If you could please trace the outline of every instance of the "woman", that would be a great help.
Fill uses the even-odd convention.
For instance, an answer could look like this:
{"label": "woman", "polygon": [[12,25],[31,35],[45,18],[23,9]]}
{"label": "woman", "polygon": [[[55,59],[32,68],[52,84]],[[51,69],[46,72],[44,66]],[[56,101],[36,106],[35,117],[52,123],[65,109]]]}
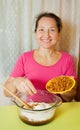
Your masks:
{"label": "woman", "polygon": [[[73,76],[76,80],[76,74],[74,68],[74,63],[73,59],[71,55],[66,53],[66,52],[59,51],[55,49],[55,45],[59,42],[60,38],[60,34],[62,27],[62,23],[60,18],[54,14],[45,12],[39,15],[36,20],[35,29],[35,33],[36,39],[39,45],[39,48],[28,52],[23,53],[18,59],[15,65],[13,70],[10,75],[10,76],[7,81],[6,81],[4,86],[11,90],[14,94],[22,93],[26,94],[28,97],[28,95],[32,95],[37,92],[37,89],[41,89],[45,90],[46,89],[45,86],[48,80],[49,80],[54,77],[58,76],[63,75]],[[75,95],[76,93],[76,87],[70,91],[59,96],[65,101],[71,101]],[[5,90],[5,95],[10,97],[9,92],[8,94]]]}

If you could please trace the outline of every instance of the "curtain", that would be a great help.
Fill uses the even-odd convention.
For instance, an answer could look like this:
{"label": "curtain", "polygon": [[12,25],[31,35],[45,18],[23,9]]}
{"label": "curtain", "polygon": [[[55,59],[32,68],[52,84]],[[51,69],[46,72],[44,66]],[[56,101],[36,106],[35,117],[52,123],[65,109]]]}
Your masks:
{"label": "curtain", "polygon": [[35,17],[41,12],[45,11],[49,11],[54,13],[60,17],[61,17],[63,24],[63,29],[62,31],[60,44],[59,48],[66,51],[71,54],[74,58],[76,71],[78,72],[78,68],[79,54],[79,44],[80,30],[79,23],[80,13],[79,9],[80,1],[78,0],[0,0],[0,82],[4,83],[5,79],[6,80],[10,73],[19,55],[25,51],[28,51],[38,47],[38,45],[35,39],[34,35],[34,31]]}

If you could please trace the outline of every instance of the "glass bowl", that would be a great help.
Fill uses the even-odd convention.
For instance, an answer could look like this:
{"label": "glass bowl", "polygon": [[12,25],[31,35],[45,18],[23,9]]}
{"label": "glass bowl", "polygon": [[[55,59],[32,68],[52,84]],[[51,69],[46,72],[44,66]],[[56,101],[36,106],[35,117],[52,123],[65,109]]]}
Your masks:
{"label": "glass bowl", "polygon": [[31,96],[25,97],[27,96],[21,96],[22,99],[30,105],[34,106],[33,107],[32,109],[28,109],[23,106],[15,100],[16,105],[17,103],[18,109],[18,114],[21,120],[26,123],[28,124],[35,125],[41,125],[49,122],[53,119],[55,112],[56,108],[60,105],[61,105],[62,101],[60,97],[56,95],[52,94],[47,91],[43,90],[38,90],[37,93]]}

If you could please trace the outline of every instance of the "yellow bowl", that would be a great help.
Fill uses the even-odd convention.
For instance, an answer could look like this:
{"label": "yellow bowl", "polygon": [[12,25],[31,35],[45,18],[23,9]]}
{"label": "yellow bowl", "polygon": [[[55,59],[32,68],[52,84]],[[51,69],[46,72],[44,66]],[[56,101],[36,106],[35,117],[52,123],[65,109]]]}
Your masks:
{"label": "yellow bowl", "polygon": [[49,93],[58,94],[62,94],[69,91],[75,86],[76,82],[73,77],[69,76],[60,76],[53,78],[47,82],[46,87],[47,91],[51,92]]}

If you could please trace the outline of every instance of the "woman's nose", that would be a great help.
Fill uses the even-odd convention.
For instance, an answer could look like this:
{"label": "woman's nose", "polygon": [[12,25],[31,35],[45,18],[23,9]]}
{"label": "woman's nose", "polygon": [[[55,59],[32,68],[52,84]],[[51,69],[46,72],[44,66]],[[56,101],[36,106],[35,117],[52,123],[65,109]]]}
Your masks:
{"label": "woman's nose", "polygon": [[45,36],[48,37],[49,37],[49,30],[46,30],[45,32]]}

